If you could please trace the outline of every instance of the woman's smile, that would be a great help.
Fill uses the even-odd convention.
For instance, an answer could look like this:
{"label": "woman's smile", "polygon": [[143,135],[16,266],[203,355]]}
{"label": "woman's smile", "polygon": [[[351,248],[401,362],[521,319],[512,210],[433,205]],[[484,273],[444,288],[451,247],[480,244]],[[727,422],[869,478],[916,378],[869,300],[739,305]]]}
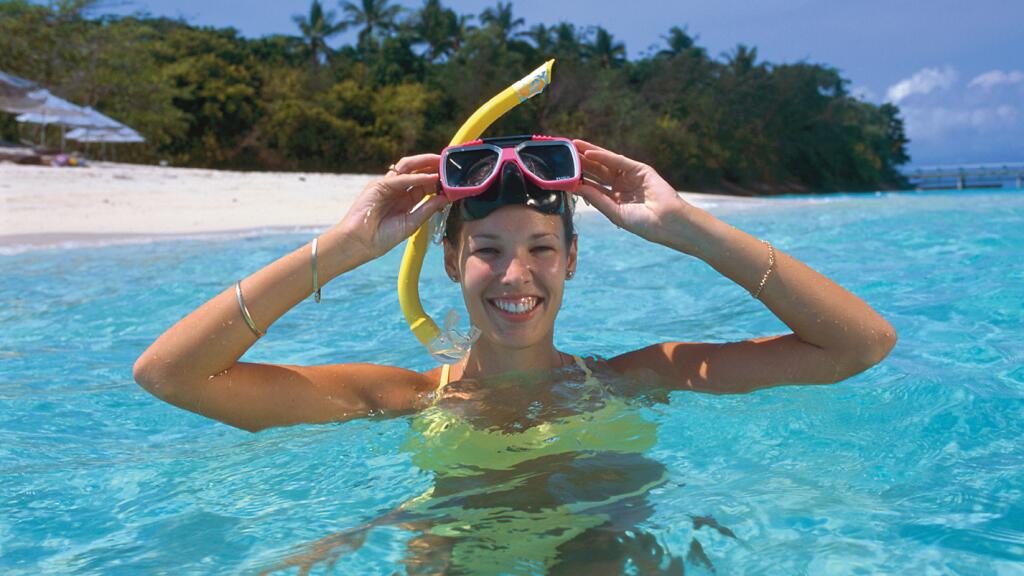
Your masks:
{"label": "woman's smile", "polygon": [[511,322],[525,322],[531,319],[535,316],[544,300],[543,298],[537,296],[527,295],[522,296],[505,296],[487,299],[492,308],[496,310],[499,316],[504,319]]}

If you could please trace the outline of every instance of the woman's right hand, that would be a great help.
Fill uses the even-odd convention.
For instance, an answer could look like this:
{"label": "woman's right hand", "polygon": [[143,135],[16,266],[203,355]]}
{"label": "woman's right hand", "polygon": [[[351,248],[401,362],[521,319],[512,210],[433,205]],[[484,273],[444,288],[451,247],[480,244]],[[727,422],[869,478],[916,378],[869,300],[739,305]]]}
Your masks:
{"label": "woman's right hand", "polygon": [[[370,182],[353,203],[338,226],[348,238],[356,241],[365,251],[365,259],[371,260],[386,253],[408,237],[447,203],[447,199],[437,192],[437,171],[439,156],[434,153],[402,158],[384,177]],[[430,199],[420,204],[427,195],[432,195]]]}

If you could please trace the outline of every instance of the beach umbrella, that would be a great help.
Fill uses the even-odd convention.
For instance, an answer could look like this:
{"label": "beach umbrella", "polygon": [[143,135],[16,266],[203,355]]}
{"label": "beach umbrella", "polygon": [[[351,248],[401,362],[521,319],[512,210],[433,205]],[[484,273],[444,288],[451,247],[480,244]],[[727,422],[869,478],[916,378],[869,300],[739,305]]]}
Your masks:
{"label": "beach umbrella", "polygon": [[57,99],[48,104],[43,110],[19,115],[16,119],[19,123],[48,124],[54,124],[62,126],[62,149],[65,136],[63,130],[67,128],[86,128],[92,130],[106,131],[111,139],[94,140],[104,142],[134,142],[143,141],[135,131],[123,124],[101,113],[90,107],[80,107],[63,100]]}
{"label": "beach umbrella", "polygon": [[67,139],[85,143],[105,142],[116,143],[136,143],[145,142],[144,138],[133,129],[123,126],[117,129],[103,128],[77,128],[67,133]]}
{"label": "beach umbrella", "polygon": [[101,113],[90,107],[80,107],[70,104],[75,108],[66,108],[67,112],[61,112],[62,108],[49,109],[49,113],[43,112],[33,112],[19,115],[16,120],[22,123],[49,124],[57,124],[71,128],[85,128],[114,131],[129,128],[123,124]]}
{"label": "beach umbrella", "polygon": [[55,124],[62,127],[62,148],[63,146],[63,128],[70,126],[76,126],[75,122],[84,122],[90,116],[89,111],[57,96],[46,90],[41,90],[43,100],[28,112],[23,113],[16,117],[16,121],[20,123],[29,123],[43,125],[41,144],[45,145],[45,127],[50,124]]}
{"label": "beach umbrella", "polygon": [[[30,112],[23,113],[16,117],[18,123],[28,123],[45,125],[54,124],[71,127],[80,126],[90,126],[102,122],[93,115],[104,116],[90,109],[78,106],[66,100],[60,98],[45,90],[45,98],[42,103]],[[113,121],[103,116],[108,120]]]}
{"label": "beach umbrella", "polygon": [[90,108],[85,109],[91,113],[84,123],[90,126],[75,129],[67,133],[67,138],[82,143],[100,143],[104,152],[106,143],[116,144],[123,143],[138,143],[145,142],[144,138],[134,130]]}
{"label": "beach umbrella", "polygon": [[47,92],[31,81],[0,71],[0,110],[17,114],[34,111],[45,101]]}
{"label": "beach umbrella", "polygon": [[75,124],[78,126],[94,129],[117,131],[126,130],[134,132],[131,128],[101,113],[90,107],[84,107],[86,114],[85,119]]}
{"label": "beach umbrella", "polygon": [[101,155],[105,158],[106,144],[137,143],[145,142],[144,138],[131,128],[123,125],[119,128],[77,128],[67,133],[67,138],[87,145],[91,143],[99,143],[101,146]]}
{"label": "beach umbrella", "polygon": [[0,95],[23,94],[38,89],[38,85],[31,81],[17,76],[0,71]]}

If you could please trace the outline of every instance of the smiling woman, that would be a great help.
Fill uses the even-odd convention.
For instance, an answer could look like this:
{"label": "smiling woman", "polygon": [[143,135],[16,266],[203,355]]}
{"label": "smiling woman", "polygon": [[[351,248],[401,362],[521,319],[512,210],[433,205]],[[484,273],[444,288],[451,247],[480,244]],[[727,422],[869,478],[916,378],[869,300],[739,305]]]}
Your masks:
{"label": "smiling woman", "polygon": [[[633,546],[621,546],[649,514],[643,502],[648,491],[664,481],[663,469],[642,454],[655,441],[652,426],[629,409],[627,399],[659,389],[736,393],[785,384],[838,382],[884,359],[896,340],[892,327],[863,301],[768,243],[737,230],[686,202],[650,167],[580,140],[568,145],[575,175],[567,181],[550,180],[538,167],[500,149],[523,144],[521,139],[502,141],[497,160],[470,194],[450,204],[443,263],[450,278],[459,284],[470,319],[481,334],[464,359],[420,373],[377,363],[300,366],[244,363],[239,360],[277,318],[336,277],[388,252],[448,202],[445,195],[429,197],[438,184],[437,170],[453,157],[428,154],[403,159],[383,178],[368,185],[341,222],[310,243],[230,287],[163,333],[135,363],[135,378],[144,388],[174,405],[253,431],[273,426],[346,420],[374,414],[418,413],[410,448],[422,468],[435,473],[435,488],[363,528],[395,523],[424,534],[411,549],[410,562],[472,571],[492,550],[505,549],[507,562],[527,561],[534,571],[621,567],[628,559],[651,556],[642,538]],[[567,282],[577,267],[577,239],[572,226],[572,192],[587,200],[616,225],[648,240],[699,258],[748,290],[794,331],[790,334],[723,343],[660,342],[604,360],[583,358],[556,349],[553,332]],[[305,565],[324,557],[338,542],[296,559]],[[589,553],[613,542],[619,551],[607,558]],[[452,179],[441,177],[442,189],[456,187]],[[592,177],[581,183],[581,168]]]}

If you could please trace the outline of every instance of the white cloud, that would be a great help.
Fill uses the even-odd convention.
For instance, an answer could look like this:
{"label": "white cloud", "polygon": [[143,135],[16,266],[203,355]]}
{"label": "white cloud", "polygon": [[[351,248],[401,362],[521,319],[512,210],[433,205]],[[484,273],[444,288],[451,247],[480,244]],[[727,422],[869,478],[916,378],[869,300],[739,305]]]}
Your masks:
{"label": "white cloud", "polygon": [[997,86],[1007,84],[1015,84],[1024,82],[1024,71],[1018,70],[1012,70],[1005,72],[997,69],[978,75],[968,83],[968,88],[980,88],[986,90],[990,90]]}
{"label": "white cloud", "polygon": [[889,87],[887,93],[887,99],[894,103],[898,103],[910,96],[916,94],[928,94],[937,90],[945,90],[953,86],[958,76],[956,70],[949,65],[942,69],[936,68],[924,68],[908,78],[904,79]]}
{"label": "white cloud", "polygon": [[966,129],[978,134],[988,134],[1005,130],[1015,125],[1020,115],[1016,107],[1004,104],[986,107],[964,108],[941,106],[905,106],[901,108],[905,118],[907,133],[911,140],[943,140],[953,131]]}
{"label": "white cloud", "polygon": [[910,143],[910,152],[916,162],[924,162],[936,159],[946,162],[1004,160],[1008,158],[1019,159],[1021,142],[1024,137],[1024,69],[1019,66],[1012,68],[972,70],[961,79],[952,66],[932,66],[909,73],[898,82],[892,84],[883,95],[889,101],[899,106]]}

